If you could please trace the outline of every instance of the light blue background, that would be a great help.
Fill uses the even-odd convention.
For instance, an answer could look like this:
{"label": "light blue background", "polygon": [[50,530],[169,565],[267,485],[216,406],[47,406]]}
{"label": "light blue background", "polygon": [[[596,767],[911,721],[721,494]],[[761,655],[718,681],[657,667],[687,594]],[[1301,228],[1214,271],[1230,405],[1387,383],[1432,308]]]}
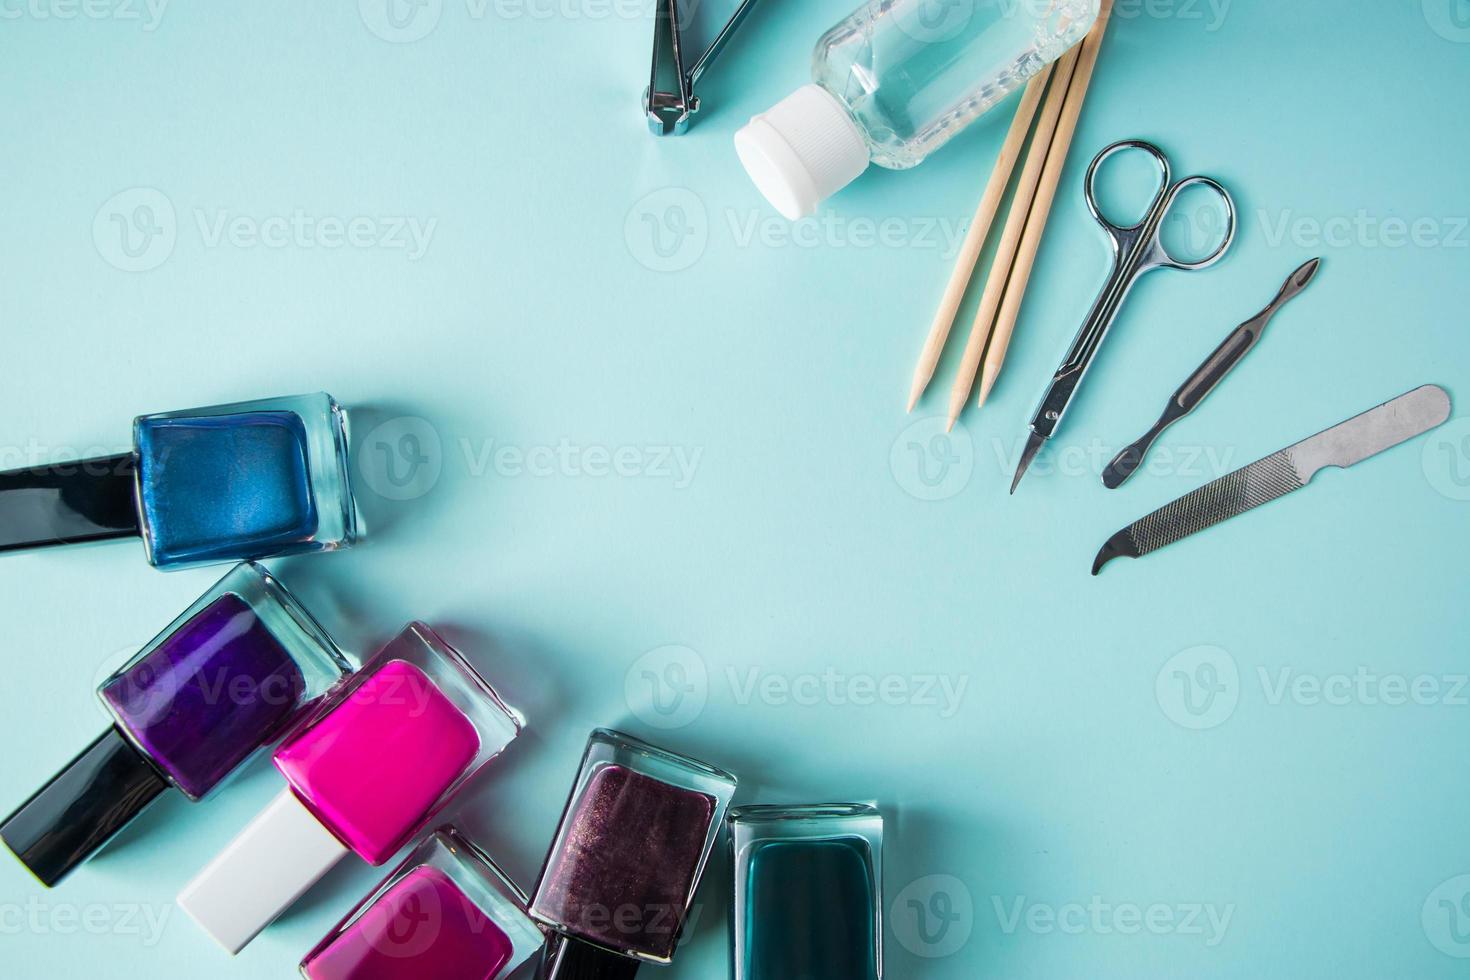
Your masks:
{"label": "light blue background", "polygon": [[[413,41],[384,41],[372,1],[169,3],[152,31],[142,6],[59,20],[67,0],[4,0],[0,32],[5,368],[3,464],[125,444],[133,414],[323,388],[357,409],[358,486],[372,535],[352,552],[273,564],[346,647],[367,652],[412,616],[438,623],[532,719],[531,731],[478,783],[462,819],[526,885],[533,884],[589,727],[618,724],[738,771],[744,800],[878,799],[888,814],[887,889],[891,910],[888,969],[891,978],[1462,976],[1470,953],[1470,877],[1465,671],[1470,493],[1470,231],[1464,92],[1470,84],[1470,11],[1461,0],[1128,3],[1115,19],[1001,384],[947,446],[901,411],[914,358],[952,262],[943,230],[963,231],[1008,121],[997,112],[911,174],[869,173],[793,237],[747,182],[729,146],[733,128],[804,80],[810,43],[849,3],[763,3],[703,89],[708,108],[687,138],[656,142],[638,111],[652,35],[648,12],[600,0],[430,1]],[[0,957],[6,977],[280,977],[383,872],[346,864],[232,963],[170,905],[177,889],[277,791],[275,772],[262,760],[208,803],[162,802],[105,854],[51,893],[0,861]],[[0,723],[0,801],[19,802],[103,727],[90,691],[116,652],[146,641],[224,570],[158,574],[124,543],[0,560],[8,674]],[[1080,201],[1081,170],[1102,144],[1134,135],[1158,141],[1183,173],[1206,171],[1233,188],[1244,219],[1236,250],[1212,272],[1156,275],[1140,285],[1053,450],[1012,499],[1004,491],[1027,416],[1103,275],[1106,247]],[[1208,478],[1248,461],[1429,380],[1458,394],[1460,422],[1189,542],[1089,578],[1094,550],[1115,529]],[[1320,253],[1323,273],[1209,403],[1165,438],[1159,471],[1107,493],[1094,474],[1229,328],[1261,307],[1292,267]],[[244,216],[243,230],[296,210],[315,219],[410,217],[432,230],[426,251],[213,239],[218,221]],[[701,917],[669,980],[723,975],[727,870],[721,856],[700,895]],[[909,687],[900,704],[780,697],[779,685],[826,674]],[[1327,682],[1359,670],[1421,683],[1420,704],[1376,704],[1374,681],[1336,705],[1280,681]],[[926,948],[907,900],[938,892],[971,914]],[[166,233],[129,260],[112,219],[143,203]],[[407,433],[428,459],[402,501],[383,464]],[[678,680],[694,684],[672,719],[649,709],[643,671]],[[965,688],[956,714],[916,697],[927,676]],[[1087,905],[1174,915],[1163,935]],[[952,352],[920,412],[940,413],[955,364]],[[1184,919],[1193,905],[1230,917],[1223,934]],[[597,450],[625,448],[622,474],[597,475]],[[661,446],[684,454],[692,479],[660,465]],[[1216,701],[1181,685],[1216,673]],[[1390,219],[1422,223],[1419,243],[1406,243]],[[152,943],[139,908],[165,922]]]}

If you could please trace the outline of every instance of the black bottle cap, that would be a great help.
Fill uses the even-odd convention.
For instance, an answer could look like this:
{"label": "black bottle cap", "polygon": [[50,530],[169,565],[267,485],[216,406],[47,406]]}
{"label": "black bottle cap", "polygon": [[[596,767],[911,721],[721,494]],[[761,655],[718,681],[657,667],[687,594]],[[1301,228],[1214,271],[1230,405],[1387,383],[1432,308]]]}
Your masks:
{"label": "black bottle cap", "polygon": [[125,454],[0,472],[0,551],[135,536],[140,534],[138,510],[135,504],[134,460],[130,454]]}
{"label": "black bottle cap", "polygon": [[92,855],[163,792],[171,786],[116,728],[110,728],[0,824],[0,839],[45,886],[52,887]]}
{"label": "black bottle cap", "polygon": [[634,980],[640,966],[640,961],[558,933],[553,933],[544,948],[542,960],[537,975],[537,980]]}

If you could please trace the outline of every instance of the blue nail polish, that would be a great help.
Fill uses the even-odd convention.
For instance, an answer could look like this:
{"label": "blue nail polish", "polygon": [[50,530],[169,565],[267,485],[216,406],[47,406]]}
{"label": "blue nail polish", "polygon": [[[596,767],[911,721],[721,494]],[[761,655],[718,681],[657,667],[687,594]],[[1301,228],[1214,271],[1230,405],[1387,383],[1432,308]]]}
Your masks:
{"label": "blue nail polish", "polygon": [[134,421],[134,453],[0,473],[0,550],[140,535],[149,561],[164,569],[341,548],[352,544],[356,536],[356,513],[348,479],[345,412],[328,396],[322,393],[142,416]]}

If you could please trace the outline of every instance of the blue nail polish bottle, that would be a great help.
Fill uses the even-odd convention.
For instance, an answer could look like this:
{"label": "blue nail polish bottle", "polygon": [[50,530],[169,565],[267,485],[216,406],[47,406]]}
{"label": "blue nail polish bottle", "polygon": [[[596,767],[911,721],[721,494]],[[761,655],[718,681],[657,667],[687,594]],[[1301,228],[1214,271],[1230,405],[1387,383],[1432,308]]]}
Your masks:
{"label": "blue nail polish bottle", "polygon": [[0,473],[0,551],[139,535],[151,564],[168,569],[347,547],[356,539],[357,521],[348,475],[345,412],[325,392],[144,416],[134,420],[134,451],[130,454]]}

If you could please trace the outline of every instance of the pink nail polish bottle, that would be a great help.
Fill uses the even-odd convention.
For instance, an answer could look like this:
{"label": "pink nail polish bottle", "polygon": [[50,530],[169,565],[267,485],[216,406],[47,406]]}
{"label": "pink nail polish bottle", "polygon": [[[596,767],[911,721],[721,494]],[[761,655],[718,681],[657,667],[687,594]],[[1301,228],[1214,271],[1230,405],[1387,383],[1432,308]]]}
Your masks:
{"label": "pink nail polish bottle", "polygon": [[444,808],[456,791],[518,734],[524,722],[453,648],[426,625],[415,621],[408,626],[280,743],[272,759],[289,786],[179,894],[179,905],[228,951],[237,953],[350,851],[374,866],[384,864]]}
{"label": "pink nail polish bottle", "polygon": [[299,970],[307,980],[505,980],[543,947],[545,935],[526,913],[526,896],[484,852],[453,826],[445,826],[426,839],[303,959]]}

